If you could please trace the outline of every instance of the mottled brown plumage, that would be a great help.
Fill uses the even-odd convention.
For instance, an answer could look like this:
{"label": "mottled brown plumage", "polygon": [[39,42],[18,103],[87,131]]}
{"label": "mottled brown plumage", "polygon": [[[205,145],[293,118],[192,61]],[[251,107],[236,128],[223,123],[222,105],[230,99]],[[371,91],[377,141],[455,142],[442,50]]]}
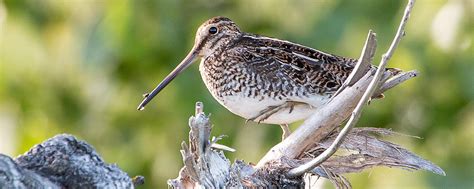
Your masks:
{"label": "mottled brown plumage", "polygon": [[338,56],[330,54],[297,44],[286,41],[242,32],[236,24],[226,17],[215,17],[202,24],[197,31],[194,47],[181,64],[160,83],[152,93],[146,97],[139,107],[141,109],[162,89],[197,57],[201,57],[200,71],[203,81],[215,99],[232,112],[244,118],[260,122],[279,124],[286,124],[309,117],[318,107],[324,105],[337,90],[348,76],[356,64],[357,60]]}

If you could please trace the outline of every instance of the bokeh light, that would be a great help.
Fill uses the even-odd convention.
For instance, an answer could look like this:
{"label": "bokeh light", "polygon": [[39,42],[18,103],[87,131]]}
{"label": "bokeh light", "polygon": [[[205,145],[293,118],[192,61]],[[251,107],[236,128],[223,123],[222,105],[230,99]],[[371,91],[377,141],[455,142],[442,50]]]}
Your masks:
{"label": "bokeh light", "polygon": [[[358,57],[368,30],[373,28],[378,37],[377,58],[387,48],[394,34],[406,2],[371,0],[308,0],[292,1],[250,0],[234,1],[148,0],[139,1],[127,0],[112,1],[94,0],[0,0],[0,152],[14,157],[25,152],[35,144],[60,133],[70,133],[89,142],[109,163],[116,163],[131,176],[144,175],[147,183],[141,188],[166,188],[166,180],[177,176],[182,163],[179,151],[181,141],[187,140],[188,131],[187,122],[196,101],[203,101],[214,125],[213,135],[228,135],[222,143],[239,151],[225,154],[232,160],[236,158],[256,163],[269,148],[280,140],[281,135],[279,126],[250,123],[226,110],[213,99],[201,81],[196,64],[182,74],[170,85],[142,112],[136,110],[142,94],[150,90],[179,63],[193,45],[196,28],[208,18],[219,15],[230,17],[245,31],[284,39],[343,56]],[[386,99],[375,101],[366,109],[358,126],[386,127],[405,134],[420,136],[422,139],[401,136],[391,137],[391,141],[398,143],[441,166],[448,175],[444,177],[421,171],[412,172],[396,169],[378,168],[349,176],[354,188],[472,188],[474,184],[474,139],[474,44],[473,2],[468,0],[418,0],[408,24],[406,34],[388,66],[419,70],[420,76],[386,93]]]}

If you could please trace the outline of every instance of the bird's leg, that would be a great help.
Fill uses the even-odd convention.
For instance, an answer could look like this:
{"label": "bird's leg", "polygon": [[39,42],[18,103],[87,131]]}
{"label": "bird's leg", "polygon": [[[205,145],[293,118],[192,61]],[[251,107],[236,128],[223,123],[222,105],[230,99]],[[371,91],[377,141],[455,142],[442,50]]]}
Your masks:
{"label": "bird's leg", "polygon": [[281,127],[283,132],[282,135],[282,141],[288,137],[291,133],[291,129],[290,131],[289,126],[288,124],[280,124],[280,128]]}
{"label": "bird's leg", "polygon": [[307,103],[292,101],[287,101],[283,103],[284,104],[274,106],[270,106],[261,111],[259,114],[253,117],[248,119],[248,120],[255,121],[259,123],[267,119],[274,114],[280,111],[281,110],[289,108],[289,113],[292,113],[293,110],[295,105],[301,104],[305,104]]}
{"label": "bird's leg", "polygon": [[[259,112],[259,114],[253,117],[248,119],[249,120],[254,121],[258,123],[265,120],[275,113],[281,110],[282,109],[284,104],[282,105],[274,106],[270,106]],[[259,119],[258,119],[259,117],[263,117]]]}

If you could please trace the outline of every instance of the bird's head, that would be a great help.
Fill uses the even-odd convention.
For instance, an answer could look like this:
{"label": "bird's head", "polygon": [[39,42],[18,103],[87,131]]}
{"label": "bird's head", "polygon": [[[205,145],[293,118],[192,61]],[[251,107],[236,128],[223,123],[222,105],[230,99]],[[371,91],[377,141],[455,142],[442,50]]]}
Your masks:
{"label": "bird's head", "polygon": [[220,46],[225,45],[232,39],[237,37],[241,32],[237,25],[233,21],[228,18],[224,17],[215,17],[208,20],[201,25],[198,29],[196,33],[195,41],[194,46],[191,52],[197,50],[198,56],[205,57],[211,54],[217,48]]}
{"label": "bird's head", "polygon": [[188,54],[174,70],[167,76],[163,80],[151,93],[146,94],[144,99],[138,107],[139,110],[143,110],[146,104],[164,88],[179,74],[195,61],[198,57],[206,57],[210,55],[220,46],[228,44],[228,42],[239,35],[240,35],[241,31],[233,21],[228,18],[224,17],[215,17],[208,20],[201,25],[198,29],[196,33],[195,42],[191,50]]}

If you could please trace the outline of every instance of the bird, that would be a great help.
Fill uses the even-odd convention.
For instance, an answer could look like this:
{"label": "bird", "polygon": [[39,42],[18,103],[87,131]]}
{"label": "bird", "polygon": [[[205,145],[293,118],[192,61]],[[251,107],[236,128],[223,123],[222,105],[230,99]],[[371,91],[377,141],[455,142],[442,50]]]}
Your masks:
{"label": "bird", "polygon": [[348,58],[328,53],[285,40],[248,33],[241,31],[240,27],[229,18],[218,16],[205,21],[198,29],[192,49],[176,68],[160,82],[152,92],[145,94],[143,100],[137,108],[141,111],[151,100],[177,76],[192,64],[196,59],[200,58],[199,71],[205,85],[213,97],[223,106],[231,112],[246,119],[260,123],[275,124],[281,125],[284,137],[289,135],[288,124],[307,118],[329,101],[336,92],[343,84],[357,63],[357,59]]}

